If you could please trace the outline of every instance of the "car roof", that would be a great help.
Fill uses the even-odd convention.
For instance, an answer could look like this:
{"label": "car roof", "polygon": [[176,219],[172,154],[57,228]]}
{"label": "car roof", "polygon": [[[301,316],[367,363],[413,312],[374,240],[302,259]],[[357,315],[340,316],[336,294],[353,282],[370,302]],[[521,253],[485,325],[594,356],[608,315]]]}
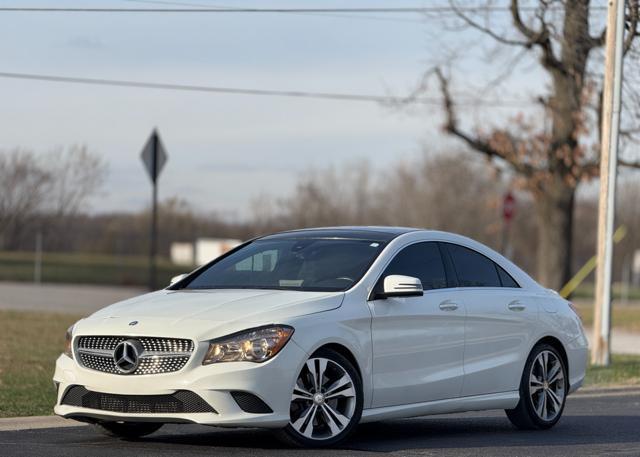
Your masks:
{"label": "car roof", "polygon": [[425,231],[422,229],[403,227],[373,226],[340,226],[336,227],[327,227],[309,228],[280,232],[260,238],[263,239],[303,238],[327,238],[350,239],[361,239],[375,241],[389,241],[405,233],[420,231]]}

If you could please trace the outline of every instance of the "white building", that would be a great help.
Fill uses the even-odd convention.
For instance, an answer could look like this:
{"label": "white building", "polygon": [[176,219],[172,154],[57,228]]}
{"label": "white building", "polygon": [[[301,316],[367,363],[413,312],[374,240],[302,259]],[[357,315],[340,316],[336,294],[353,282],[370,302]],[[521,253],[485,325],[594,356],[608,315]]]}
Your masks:
{"label": "white building", "polygon": [[241,243],[241,240],[233,239],[211,238],[201,238],[193,242],[176,242],[171,244],[170,253],[171,260],[174,264],[188,266],[201,266],[216,258],[232,249]]}

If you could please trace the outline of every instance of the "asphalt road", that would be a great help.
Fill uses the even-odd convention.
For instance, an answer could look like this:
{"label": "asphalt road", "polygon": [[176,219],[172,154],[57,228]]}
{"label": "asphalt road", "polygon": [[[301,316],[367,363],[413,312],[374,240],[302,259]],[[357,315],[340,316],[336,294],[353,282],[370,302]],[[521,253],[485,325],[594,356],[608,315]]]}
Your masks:
{"label": "asphalt road", "polygon": [[631,393],[591,394],[570,397],[563,418],[553,430],[524,432],[513,429],[502,412],[483,412],[425,417],[361,425],[354,436],[338,449],[322,450],[302,450],[285,448],[267,431],[252,429],[226,429],[189,425],[169,425],[152,435],[136,442],[129,442],[111,439],[98,434],[90,427],[69,427],[0,432],[0,456],[80,456],[198,456],[202,455],[259,456],[359,455],[422,456],[590,456],[599,455],[640,456],[640,391]]}
{"label": "asphalt road", "polygon": [[107,305],[145,293],[145,290],[138,288],[91,285],[59,284],[43,284],[37,285],[32,283],[0,282],[0,309],[31,311],[46,311],[60,313],[65,313],[81,315],[87,315]]}

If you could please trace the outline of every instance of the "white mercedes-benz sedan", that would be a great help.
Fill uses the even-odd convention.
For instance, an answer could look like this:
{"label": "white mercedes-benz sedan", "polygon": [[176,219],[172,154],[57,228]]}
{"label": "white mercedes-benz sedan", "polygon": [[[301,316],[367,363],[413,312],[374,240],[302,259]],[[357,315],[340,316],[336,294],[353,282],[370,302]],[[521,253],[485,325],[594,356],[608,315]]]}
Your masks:
{"label": "white mercedes-benz sedan", "polygon": [[580,321],[570,302],[542,287],[509,260],[478,242],[451,233],[405,228],[373,227],[341,227],[289,231],[251,240],[188,275],[177,278],[168,288],[109,306],[76,323],[68,330],[65,350],[56,363],[54,379],[57,390],[56,415],[94,424],[108,434],[131,439],[153,433],[165,423],[191,423],[230,427],[263,427],[272,429],[288,443],[301,446],[331,446],[349,435],[359,422],[471,410],[504,409],[511,422],[520,429],[548,429],[561,418],[567,395],[579,388],[586,373],[587,342]]}

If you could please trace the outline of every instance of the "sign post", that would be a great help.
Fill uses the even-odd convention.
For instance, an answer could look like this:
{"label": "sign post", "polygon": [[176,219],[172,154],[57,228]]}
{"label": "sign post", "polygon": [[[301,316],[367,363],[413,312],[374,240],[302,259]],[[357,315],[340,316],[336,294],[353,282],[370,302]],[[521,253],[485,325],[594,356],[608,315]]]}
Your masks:
{"label": "sign post", "polygon": [[157,242],[157,183],[158,177],[167,160],[167,155],[158,133],[156,129],[154,129],[143,149],[141,154],[141,158],[152,182],[152,206],[150,230],[149,272],[149,290],[156,290],[156,279],[157,273],[156,264]]}
{"label": "sign post", "polygon": [[508,236],[509,230],[515,211],[515,198],[510,190],[504,195],[503,206],[503,226],[502,230],[501,251],[504,256],[509,257],[508,249]]}

